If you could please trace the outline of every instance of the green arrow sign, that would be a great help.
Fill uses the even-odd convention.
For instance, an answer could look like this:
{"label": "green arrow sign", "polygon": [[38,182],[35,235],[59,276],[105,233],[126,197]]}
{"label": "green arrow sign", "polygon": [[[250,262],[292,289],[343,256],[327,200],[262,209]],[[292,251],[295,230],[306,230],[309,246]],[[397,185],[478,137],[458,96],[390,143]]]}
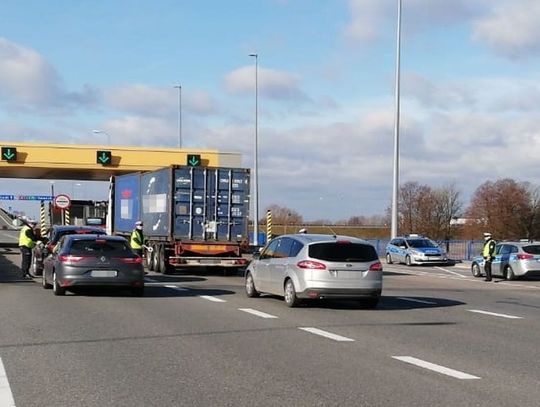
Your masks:
{"label": "green arrow sign", "polygon": [[103,165],[110,165],[112,160],[112,155],[110,151],[97,151],[96,160],[97,163]]}
{"label": "green arrow sign", "polygon": [[188,154],[187,157],[187,165],[193,167],[202,165],[201,164],[201,156],[197,154]]}
{"label": "green arrow sign", "polygon": [[1,150],[1,154],[2,160],[4,160],[12,162],[17,160],[17,149],[13,147],[2,147]]}

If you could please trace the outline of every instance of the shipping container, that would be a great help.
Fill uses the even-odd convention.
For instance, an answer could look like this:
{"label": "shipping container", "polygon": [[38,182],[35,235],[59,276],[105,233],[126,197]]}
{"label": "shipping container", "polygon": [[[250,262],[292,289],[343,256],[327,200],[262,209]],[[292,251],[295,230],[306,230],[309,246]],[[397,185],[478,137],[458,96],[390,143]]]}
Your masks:
{"label": "shipping container", "polygon": [[119,234],[127,234],[132,231],[137,220],[142,220],[146,246],[152,250],[147,255],[147,265],[149,269],[165,273],[175,266],[202,266],[241,267],[246,264],[242,254],[249,244],[248,235],[249,202],[250,194],[250,174],[248,169],[174,166],[150,172],[119,176],[114,179],[114,209],[113,232]]}

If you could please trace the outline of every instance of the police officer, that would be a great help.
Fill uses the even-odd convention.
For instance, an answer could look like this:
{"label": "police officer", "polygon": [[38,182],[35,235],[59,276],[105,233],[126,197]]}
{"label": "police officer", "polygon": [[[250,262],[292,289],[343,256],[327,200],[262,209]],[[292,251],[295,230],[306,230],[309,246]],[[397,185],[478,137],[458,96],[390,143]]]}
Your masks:
{"label": "police officer", "polygon": [[142,257],[143,255],[143,246],[144,242],[143,227],[143,222],[138,220],[135,224],[135,228],[132,232],[130,242],[130,246],[135,253]]}
{"label": "police officer", "polygon": [[484,269],[486,276],[484,281],[492,281],[491,267],[492,261],[495,254],[495,249],[496,241],[492,237],[491,233],[486,232],[482,235],[484,235],[484,244],[482,252],[482,255],[484,259]]}
{"label": "police officer", "polygon": [[28,278],[32,278],[29,272],[30,267],[32,258],[32,249],[36,246],[37,240],[34,230],[37,224],[35,220],[30,219],[26,221],[26,222],[20,231],[19,238],[19,246],[21,254],[21,276],[23,279]]}

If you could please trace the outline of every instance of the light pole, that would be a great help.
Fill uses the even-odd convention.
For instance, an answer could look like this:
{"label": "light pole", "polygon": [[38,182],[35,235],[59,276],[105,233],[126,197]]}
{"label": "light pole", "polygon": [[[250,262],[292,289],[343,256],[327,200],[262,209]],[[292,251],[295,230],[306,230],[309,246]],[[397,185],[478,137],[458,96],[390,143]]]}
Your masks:
{"label": "light pole", "polygon": [[106,136],[107,137],[107,141],[108,145],[111,145],[111,136],[107,132],[99,130],[93,130],[91,131],[95,134],[102,134]]}
{"label": "light pole", "polygon": [[258,54],[254,53],[248,55],[255,58],[255,126],[254,149],[254,235],[253,242],[254,246],[258,246]]}
{"label": "light pole", "polygon": [[181,96],[182,92],[181,93],[182,89],[181,85],[177,85],[173,87],[178,89],[178,148],[182,148],[182,112],[181,114],[182,108],[182,100]]}
{"label": "light pole", "polygon": [[396,238],[398,231],[398,205],[399,183],[399,138],[400,104],[400,56],[401,34],[401,0],[398,0],[397,21],[397,35],[396,58],[395,94],[395,120],[394,143],[393,177],[392,207],[391,226],[391,238]]}

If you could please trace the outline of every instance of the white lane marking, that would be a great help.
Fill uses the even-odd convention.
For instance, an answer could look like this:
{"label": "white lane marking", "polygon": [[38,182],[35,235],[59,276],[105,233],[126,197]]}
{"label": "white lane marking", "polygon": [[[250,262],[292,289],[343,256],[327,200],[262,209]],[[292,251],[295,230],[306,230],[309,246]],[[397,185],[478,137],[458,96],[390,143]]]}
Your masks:
{"label": "white lane marking", "polygon": [[337,341],[344,342],[352,342],[356,340],[349,338],[331,333],[317,328],[309,327],[299,327],[298,329],[318,335]]}
{"label": "white lane marking", "polygon": [[481,379],[481,378],[467,373],[452,369],[409,356],[392,356],[392,358],[414,365],[446,375],[463,380]]}
{"label": "white lane marking", "polygon": [[277,318],[279,317],[269,314],[259,311],[249,308],[239,308],[238,310],[248,313],[258,316],[262,318]]}
{"label": "white lane marking", "polygon": [[438,304],[435,302],[427,301],[423,300],[413,299],[415,298],[403,297],[396,297],[399,299],[407,301],[415,302],[420,303],[433,305]]}
{"label": "white lane marking", "polygon": [[522,319],[522,317],[505,314],[496,313],[480,310],[467,310],[470,312],[477,313],[494,316],[506,318],[511,319]]}
{"label": "white lane marking", "polygon": [[174,289],[180,291],[187,291],[188,289],[183,287],[172,285],[164,285],[165,288],[169,288]]}
{"label": "white lane marking", "polygon": [[441,267],[436,266],[433,268],[456,275],[462,278],[467,278],[467,277],[457,272],[452,271]]}
{"label": "white lane marking", "polygon": [[15,404],[5,369],[1,357],[0,360],[0,406],[5,407],[15,407]]}
{"label": "white lane marking", "polygon": [[199,295],[199,297],[205,299],[209,301],[216,302],[225,302],[227,301],[216,297],[205,295]]}

